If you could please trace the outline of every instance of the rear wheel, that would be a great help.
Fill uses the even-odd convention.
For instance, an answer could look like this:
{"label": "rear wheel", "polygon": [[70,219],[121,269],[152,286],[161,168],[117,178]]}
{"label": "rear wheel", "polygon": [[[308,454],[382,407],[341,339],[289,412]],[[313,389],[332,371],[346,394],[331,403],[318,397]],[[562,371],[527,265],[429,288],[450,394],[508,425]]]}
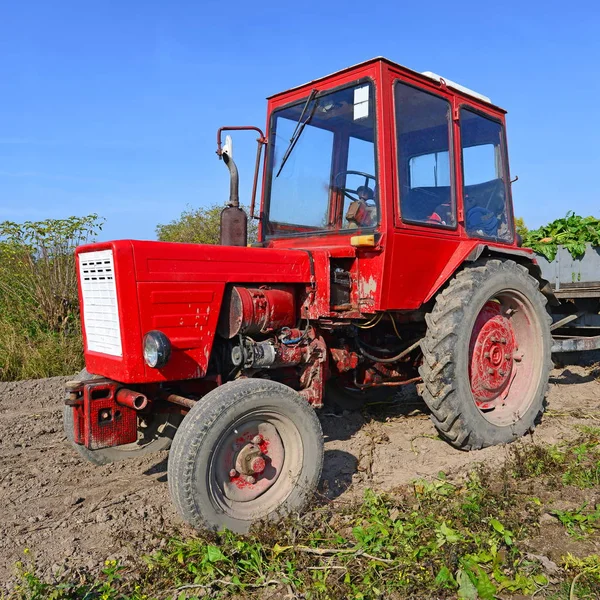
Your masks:
{"label": "rear wheel", "polygon": [[[65,404],[63,411],[63,424],[65,436],[77,452],[87,461],[97,465],[103,465],[122,460],[139,457],[148,454],[165,450],[169,448],[177,428],[182,419],[181,415],[157,413],[148,415],[143,418],[138,418],[139,425],[138,429],[139,433],[137,442],[120,446],[96,450],[92,450],[74,442],[74,431],[73,408]],[[103,378],[100,376],[91,374],[84,368],[75,379],[81,382]]]}
{"label": "rear wheel", "polygon": [[169,455],[168,474],[170,492],[177,509],[185,521],[198,528],[221,529],[225,528],[242,533],[247,532],[254,521],[262,519],[277,519],[302,508],[312,496],[319,481],[323,460],[323,435],[315,412],[298,393],[283,384],[262,379],[241,379],[221,386],[200,399],[186,416],[176,435]]}
{"label": "rear wheel", "polygon": [[432,413],[431,417],[440,434],[458,449],[475,449],[511,442],[533,429],[543,414],[551,360],[550,318],[546,310],[546,299],[539,291],[537,282],[524,267],[511,260],[485,259],[459,272],[437,299],[433,311],[427,315],[427,333],[422,345],[424,359],[420,371],[423,381],[422,394]]}

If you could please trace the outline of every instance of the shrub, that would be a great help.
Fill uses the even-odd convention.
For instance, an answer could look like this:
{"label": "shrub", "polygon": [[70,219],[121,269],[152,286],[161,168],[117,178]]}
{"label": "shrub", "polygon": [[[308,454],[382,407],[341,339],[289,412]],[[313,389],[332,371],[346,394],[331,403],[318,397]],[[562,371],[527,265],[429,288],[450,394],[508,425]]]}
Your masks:
{"label": "shrub", "polygon": [[17,223],[6,221],[0,224],[0,379],[5,380],[70,374],[80,368],[83,362],[81,345],[77,283],[73,254],[76,246],[93,240],[101,228],[103,222],[96,214],[83,217],[71,217],[67,219],[50,219],[38,222]]}

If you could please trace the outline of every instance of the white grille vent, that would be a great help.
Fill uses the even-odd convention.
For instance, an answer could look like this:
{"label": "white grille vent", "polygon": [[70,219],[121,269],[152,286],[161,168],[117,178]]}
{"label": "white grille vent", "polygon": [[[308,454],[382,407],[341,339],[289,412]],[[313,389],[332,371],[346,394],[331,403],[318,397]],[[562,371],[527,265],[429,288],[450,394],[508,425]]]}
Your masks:
{"label": "white grille vent", "polygon": [[112,250],[103,250],[79,254],[79,270],[83,300],[83,314],[88,350],[121,357],[122,349],[113,255]]}

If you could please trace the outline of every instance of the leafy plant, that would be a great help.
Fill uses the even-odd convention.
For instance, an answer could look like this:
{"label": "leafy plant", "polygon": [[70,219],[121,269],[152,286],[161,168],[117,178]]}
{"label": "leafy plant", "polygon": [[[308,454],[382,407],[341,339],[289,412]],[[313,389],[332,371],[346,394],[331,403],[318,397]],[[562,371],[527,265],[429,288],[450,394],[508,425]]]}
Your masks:
{"label": "leafy plant", "polygon": [[574,258],[580,258],[585,252],[585,246],[587,242],[595,246],[600,246],[600,220],[592,216],[584,217],[576,215],[573,211],[569,211],[565,216],[537,229],[528,231],[523,236],[523,246],[530,247],[536,252],[543,255],[550,261],[554,260],[559,245],[564,246]]}
{"label": "leafy plant", "polygon": [[555,515],[566,528],[570,535],[581,538],[584,535],[589,534],[600,528],[600,504],[596,505],[595,510],[591,511],[586,509],[587,505],[585,504],[577,509],[569,511],[554,510],[550,513]]}

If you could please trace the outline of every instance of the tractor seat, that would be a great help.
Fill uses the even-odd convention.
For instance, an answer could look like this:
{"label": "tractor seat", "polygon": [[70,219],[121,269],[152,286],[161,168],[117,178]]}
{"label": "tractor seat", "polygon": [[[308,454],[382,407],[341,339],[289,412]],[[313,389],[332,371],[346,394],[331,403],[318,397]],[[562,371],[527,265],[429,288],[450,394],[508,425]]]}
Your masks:
{"label": "tractor seat", "polygon": [[451,204],[450,187],[439,186],[441,187],[424,187],[412,188],[404,192],[401,203],[402,219],[410,221],[427,222],[429,218],[435,211],[438,206]]}

